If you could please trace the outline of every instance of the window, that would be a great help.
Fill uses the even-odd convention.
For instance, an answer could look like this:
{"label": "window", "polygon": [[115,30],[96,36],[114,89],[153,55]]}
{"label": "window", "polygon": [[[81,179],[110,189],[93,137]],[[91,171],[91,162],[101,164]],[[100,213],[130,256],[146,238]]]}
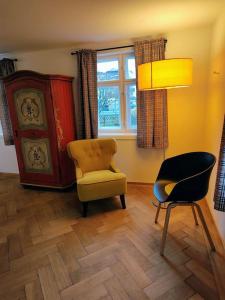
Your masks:
{"label": "window", "polygon": [[136,113],[136,80],[135,59],[133,51],[126,52],[114,53],[102,53],[98,55],[97,68],[98,94],[98,125],[100,134],[109,133],[118,133],[120,134],[135,133],[137,120]]}

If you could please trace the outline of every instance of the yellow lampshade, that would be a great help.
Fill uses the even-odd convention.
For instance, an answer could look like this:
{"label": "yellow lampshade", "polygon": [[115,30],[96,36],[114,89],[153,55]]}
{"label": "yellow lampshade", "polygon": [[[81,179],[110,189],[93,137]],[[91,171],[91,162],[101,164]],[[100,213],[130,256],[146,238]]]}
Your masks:
{"label": "yellow lampshade", "polygon": [[143,64],[138,66],[138,89],[142,91],[147,90],[167,89],[171,88],[184,87],[190,86],[192,83],[192,59],[188,58],[179,58],[175,59],[169,59],[157,61],[152,62]]}

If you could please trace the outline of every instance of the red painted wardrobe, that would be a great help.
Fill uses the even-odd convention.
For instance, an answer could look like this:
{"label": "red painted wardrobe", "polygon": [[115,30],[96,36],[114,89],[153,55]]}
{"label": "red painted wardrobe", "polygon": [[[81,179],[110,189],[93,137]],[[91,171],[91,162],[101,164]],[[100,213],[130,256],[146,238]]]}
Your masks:
{"label": "red painted wardrobe", "polygon": [[20,184],[27,185],[40,186],[58,188],[65,188],[73,184],[74,180],[74,167],[72,162],[67,155],[66,147],[67,143],[75,139],[75,130],[74,111],[72,87],[72,77],[57,75],[49,75],[41,74],[31,71],[18,71],[4,78],[4,83],[13,129],[14,139],[20,174]]}

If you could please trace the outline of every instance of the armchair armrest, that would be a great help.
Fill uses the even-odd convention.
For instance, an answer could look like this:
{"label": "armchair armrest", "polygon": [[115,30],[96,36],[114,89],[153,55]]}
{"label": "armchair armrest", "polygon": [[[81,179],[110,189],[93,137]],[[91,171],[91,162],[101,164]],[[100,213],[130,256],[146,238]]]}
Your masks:
{"label": "armchair armrest", "polygon": [[113,162],[112,161],[109,168],[112,172],[119,173],[121,172],[120,169],[116,168]]}
{"label": "armchair armrest", "polygon": [[77,162],[72,155],[71,152],[70,146],[72,142],[71,142],[67,144],[67,151],[69,158],[73,160],[74,161],[75,169],[76,176],[76,180],[81,179],[79,178],[83,177],[83,174],[81,168],[79,167]]}
{"label": "armchair armrest", "polygon": [[76,161],[74,161],[75,165],[76,175],[76,180],[77,180],[83,177],[83,173],[81,169],[78,165]]}

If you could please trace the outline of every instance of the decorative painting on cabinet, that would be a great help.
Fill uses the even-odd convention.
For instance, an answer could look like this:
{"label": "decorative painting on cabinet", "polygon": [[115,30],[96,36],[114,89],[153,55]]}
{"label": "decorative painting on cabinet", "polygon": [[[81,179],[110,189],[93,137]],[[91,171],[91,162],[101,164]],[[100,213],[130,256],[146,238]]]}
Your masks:
{"label": "decorative painting on cabinet", "polygon": [[74,168],[68,156],[66,149],[67,143],[75,139],[75,128],[74,111],[72,87],[72,78],[67,76],[41,74],[31,71],[18,71],[4,78],[4,83],[14,134],[14,139],[19,167],[21,184],[39,186],[58,188],[66,188],[74,183]]}
{"label": "decorative painting on cabinet", "polygon": [[42,92],[34,89],[22,89],[15,92],[14,97],[15,105],[16,107],[19,124],[20,129],[28,129],[33,127],[34,128],[46,129],[47,124],[46,119],[46,115],[44,101],[44,96]]}

